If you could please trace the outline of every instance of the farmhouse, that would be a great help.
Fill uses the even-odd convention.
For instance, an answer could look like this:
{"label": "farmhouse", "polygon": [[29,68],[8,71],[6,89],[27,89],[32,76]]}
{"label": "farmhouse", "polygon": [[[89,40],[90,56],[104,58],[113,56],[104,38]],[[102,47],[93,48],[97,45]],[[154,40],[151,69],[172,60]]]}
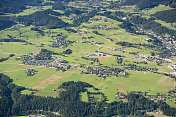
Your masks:
{"label": "farmhouse", "polygon": [[176,65],[170,65],[172,66],[167,66],[170,68],[175,71],[176,71]]}
{"label": "farmhouse", "polygon": [[112,48],[108,47],[106,48],[112,51],[122,51],[122,48]]}
{"label": "farmhouse", "polygon": [[171,72],[170,74],[174,76],[176,76],[176,72]]}
{"label": "farmhouse", "polygon": [[74,34],[80,35],[84,35],[84,33],[82,32],[78,32]]}
{"label": "farmhouse", "polygon": [[27,117],[41,117],[43,116],[34,115],[30,115]]}
{"label": "farmhouse", "polygon": [[93,53],[88,53],[87,57],[88,55],[89,57],[92,56],[107,56],[105,54],[97,52]]}

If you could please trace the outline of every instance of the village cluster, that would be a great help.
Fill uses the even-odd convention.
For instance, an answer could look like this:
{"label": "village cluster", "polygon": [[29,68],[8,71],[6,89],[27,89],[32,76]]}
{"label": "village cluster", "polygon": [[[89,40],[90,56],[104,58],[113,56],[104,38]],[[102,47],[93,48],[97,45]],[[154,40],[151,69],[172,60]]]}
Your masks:
{"label": "village cluster", "polygon": [[[153,37],[156,38],[156,39],[161,41],[166,48],[172,51],[171,54],[174,56],[175,55],[176,47],[176,41],[174,39],[174,35],[173,37],[171,36],[162,36],[158,35],[151,31],[141,29],[138,31],[136,31],[136,33],[143,34],[145,34]],[[146,41],[148,41],[147,39]],[[173,51],[174,49],[175,51]]]}
{"label": "village cluster", "polygon": [[137,59],[141,59],[153,62],[156,62],[157,64],[168,63],[170,63],[164,59],[157,57],[153,57],[145,55],[134,55],[134,58]]}

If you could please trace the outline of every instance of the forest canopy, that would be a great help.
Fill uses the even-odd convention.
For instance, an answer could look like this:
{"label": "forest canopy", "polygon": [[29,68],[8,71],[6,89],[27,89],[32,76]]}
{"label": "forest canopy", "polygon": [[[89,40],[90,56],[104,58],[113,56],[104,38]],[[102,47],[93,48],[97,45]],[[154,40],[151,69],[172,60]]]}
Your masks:
{"label": "forest canopy", "polygon": [[69,24],[67,23],[66,23],[57,17],[55,16],[60,16],[61,14],[57,12],[55,12],[52,10],[47,10],[43,11],[39,11],[32,14],[31,15],[21,16],[17,18],[17,21],[20,22],[24,23],[26,25],[31,25],[42,26],[46,26],[48,28],[60,28],[65,27]]}
{"label": "forest canopy", "polygon": [[167,10],[158,12],[152,16],[156,17],[158,20],[160,20],[164,21],[168,23],[172,23],[176,22],[176,9],[171,9],[173,10]]}
{"label": "forest canopy", "polygon": [[1,5],[0,10],[0,12],[7,13],[17,13],[21,12],[26,9],[27,4],[29,6],[36,6],[41,5],[43,0],[0,0],[0,7]]}
{"label": "forest canopy", "polygon": [[[126,100],[127,98],[128,102],[121,102],[123,101],[118,102],[106,103],[105,100],[99,101],[95,101],[95,103],[88,102],[84,102],[80,100],[80,95],[78,95],[82,92],[86,92],[87,90],[86,87],[90,87],[95,89],[98,90],[90,84],[89,84],[85,82],[77,81],[78,82],[71,81],[65,82],[57,88],[60,89],[65,89],[59,93],[59,97],[54,98],[52,97],[44,97],[32,95],[24,95],[20,93],[21,91],[26,89],[26,88],[15,85],[11,79],[7,76],[1,73],[0,74],[0,105],[1,103],[0,110],[0,116],[7,116],[5,117],[14,116],[34,114],[40,114],[38,113],[52,117],[63,116],[67,117],[72,116],[99,116],[104,117],[118,115],[126,115],[143,116],[148,117],[150,116],[146,114],[146,111],[151,112],[152,111],[157,109],[158,108],[162,110],[165,115],[171,116],[175,116],[175,114],[176,108],[173,108],[168,105],[164,102],[160,101],[156,102],[150,100],[141,95],[132,92],[127,95],[126,96]],[[103,93],[99,92],[98,94],[101,94],[106,100],[106,98]],[[53,112],[58,113],[60,114],[54,114]],[[141,111],[141,110],[145,110],[145,111]]]}

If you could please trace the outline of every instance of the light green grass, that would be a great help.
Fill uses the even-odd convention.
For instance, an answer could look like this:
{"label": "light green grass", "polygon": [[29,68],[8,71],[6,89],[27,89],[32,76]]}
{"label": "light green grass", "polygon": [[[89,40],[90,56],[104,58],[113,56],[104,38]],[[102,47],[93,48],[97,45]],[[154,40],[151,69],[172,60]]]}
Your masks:
{"label": "light green grass", "polygon": [[152,12],[149,14],[155,14],[157,12],[167,10],[174,9],[168,6],[162,5],[160,5],[155,7],[153,8],[152,8],[150,12]]}
{"label": "light green grass", "polygon": [[0,72],[11,72],[23,70],[30,68],[37,68],[37,66],[32,66],[19,64],[17,64],[21,62],[16,62],[16,64],[14,60],[12,63],[6,63],[10,60],[3,62],[0,63]]}
{"label": "light green grass", "polygon": [[28,95],[32,93],[34,91],[27,90],[23,90],[22,92],[21,90],[21,94],[27,94]]}
{"label": "light green grass", "polygon": [[174,102],[176,101],[173,99],[168,99],[166,100],[167,104],[168,104],[172,107],[176,108],[176,104]]}
{"label": "light green grass", "polygon": [[[57,91],[52,91],[64,82],[69,81],[81,81],[86,82],[91,84],[95,87],[101,90],[97,91],[103,92],[109,101],[107,102],[120,101],[115,95],[118,88],[125,92],[134,91],[146,91],[151,90],[148,94],[154,95],[158,93],[167,94],[168,90],[173,87],[171,79],[162,80],[165,76],[147,72],[126,71],[130,74],[129,78],[119,77],[108,77],[104,80],[97,76],[93,75],[80,74],[83,69],[81,68],[72,68],[65,72],[57,71],[53,68],[39,67],[35,66],[19,65],[22,61],[17,61],[15,60],[17,56],[28,54],[32,52],[36,54],[40,51],[41,47],[37,47],[41,45],[41,43],[45,44],[43,48],[50,50],[57,53],[60,53],[67,49],[71,49],[73,53],[69,55],[66,55],[67,57],[56,55],[56,57],[69,61],[69,64],[76,64],[74,65],[84,64],[87,66],[93,66],[97,65],[97,63],[93,65],[88,64],[92,61],[82,59],[81,57],[85,56],[89,53],[93,53],[98,50],[99,46],[93,45],[89,43],[87,44],[79,42],[71,45],[73,45],[66,48],[53,48],[48,45],[53,43],[49,41],[55,41],[50,37],[55,36],[62,32],[63,36],[67,36],[66,40],[75,41],[86,41],[88,40],[81,37],[90,36],[96,37],[89,40],[91,41],[104,42],[103,46],[118,48],[122,46],[114,44],[120,41],[123,41],[133,43],[144,43],[148,44],[144,39],[149,37],[142,35],[137,35],[131,34],[122,29],[118,25],[122,23],[108,18],[106,23],[104,20],[98,21],[90,21],[93,23],[84,23],[80,26],[87,26],[89,27],[95,25],[107,25],[107,27],[116,27],[120,29],[116,30],[112,30],[108,31],[104,30],[97,30],[100,33],[104,35],[104,36],[97,35],[91,32],[96,31],[95,29],[91,29],[72,27],[74,30],[78,30],[90,32],[89,34],[79,36],[71,32],[68,32],[62,28],[58,29],[52,29],[50,30],[57,33],[55,34],[48,35],[48,29],[42,29],[45,33],[45,37],[35,31],[30,30],[35,26],[28,26],[14,31],[10,31],[9,28],[4,30],[0,31],[0,38],[8,38],[7,34],[14,38],[23,39],[35,45],[23,45],[23,43],[11,43],[13,42],[5,43],[4,41],[0,47],[0,57],[6,57],[12,53],[16,55],[8,60],[0,63],[0,71],[12,78],[15,84],[28,88],[32,88],[36,89],[38,85],[39,92],[34,95],[43,96],[50,96],[54,97],[58,96]],[[122,55],[124,60],[133,61],[144,61],[133,58],[135,57],[127,52],[137,52],[141,55],[150,55],[154,50],[142,48],[143,49],[129,48],[122,48],[127,51],[124,53],[117,51],[111,51],[105,47],[104,47],[99,51],[114,55]],[[114,65],[118,65],[115,60],[115,56],[108,56],[106,57],[91,57],[94,58],[99,58],[101,64],[111,67]],[[141,66],[153,67],[157,67],[160,72],[168,72],[172,71],[168,66],[170,64],[162,64],[162,66],[157,66],[157,64],[153,62],[148,62],[148,64],[141,64]],[[162,10],[171,9],[160,5],[159,7],[153,8],[151,12],[148,13],[148,18],[152,14]],[[27,15],[36,12],[36,7],[30,8],[17,15]],[[39,72],[33,76],[27,76],[25,69],[32,68]],[[80,94],[83,101],[88,101],[87,93],[85,92]],[[55,76],[57,81],[48,84],[46,83]],[[61,17],[65,21],[71,23],[70,18],[72,17]],[[29,94],[32,93],[28,90],[24,90],[21,94]],[[87,91],[94,92],[95,90],[89,87]],[[172,101],[167,100],[167,103],[174,106]],[[134,12],[132,11],[128,11],[123,9],[120,11],[129,12]],[[100,18],[98,17],[107,18],[102,16],[96,16],[93,18]],[[114,40],[114,41],[107,40],[108,37]],[[44,6],[47,9],[52,7],[50,6]],[[165,27],[169,26],[169,24],[163,24]],[[170,83],[165,83],[164,81],[168,81]],[[96,98],[101,99],[99,95]],[[64,11],[56,11],[62,13]]]}
{"label": "light green grass", "polygon": [[[16,16],[20,16],[29,15],[38,11],[43,11],[41,10],[39,10],[37,6],[29,6],[28,9],[24,10],[25,11],[18,13],[20,14],[15,14]],[[53,7],[51,6],[42,6],[42,8],[43,10],[50,9]]]}
{"label": "light green grass", "polygon": [[151,112],[147,112],[148,115],[153,115],[155,117],[170,117],[162,114],[160,114]]}
{"label": "light green grass", "polygon": [[10,56],[8,55],[10,54],[6,53],[0,51],[0,58],[5,58]]}
{"label": "light green grass", "polygon": [[172,27],[170,23],[166,23],[166,22],[159,20],[154,20],[159,23],[163,26],[170,29],[175,30],[176,30],[176,28]]}
{"label": "light green grass", "polygon": [[36,47],[35,47],[32,45],[23,45],[23,43],[15,42],[3,42],[3,45],[0,46],[0,50],[1,52],[11,54],[9,53],[17,55],[28,54],[33,51],[36,50],[40,49]]}
{"label": "light green grass", "polygon": [[130,74],[129,78],[119,77],[109,77],[104,80],[101,79],[94,75],[89,75],[79,74],[80,71],[74,70],[72,71],[70,71],[60,74],[60,72],[56,72],[58,73],[54,74],[62,77],[65,76],[65,77],[55,84],[51,85],[47,88],[43,90],[42,91],[40,94],[41,95],[45,94],[48,90],[49,91],[51,92],[51,90],[57,88],[57,86],[62,84],[63,82],[70,81],[80,81],[87,82],[91,84],[97,88],[100,89],[101,92],[103,92],[109,101],[110,102],[117,100],[118,100],[115,95],[116,92],[119,87],[124,86],[127,92],[128,91],[146,91],[151,90],[148,94],[154,95],[158,93],[157,92],[165,94],[167,94],[167,92],[171,87],[172,89],[172,85],[168,86],[166,86],[162,84],[157,83],[158,80],[164,76],[156,74],[155,74],[148,72],[142,72],[128,71]]}
{"label": "light green grass", "polygon": [[87,92],[82,92],[84,93],[80,93],[81,99],[82,101],[87,102],[88,102],[88,99]]}
{"label": "light green grass", "polygon": [[56,70],[52,68],[46,68],[42,67],[40,68],[39,68],[34,69],[38,71],[38,73],[36,75],[32,76],[27,76],[27,73],[26,75],[25,70],[16,71],[12,72],[5,72],[5,74],[9,76],[13,79],[14,83],[20,86],[23,86],[27,88],[31,88],[36,84],[40,82],[40,81],[45,79],[46,78],[47,78],[51,75],[56,72]]}

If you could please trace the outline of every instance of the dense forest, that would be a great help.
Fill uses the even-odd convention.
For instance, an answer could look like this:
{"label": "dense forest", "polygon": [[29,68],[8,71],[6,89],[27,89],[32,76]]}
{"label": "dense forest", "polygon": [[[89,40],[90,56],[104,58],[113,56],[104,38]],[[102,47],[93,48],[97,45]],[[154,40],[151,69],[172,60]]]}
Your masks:
{"label": "dense forest", "polygon": [[17,21],[25,24],[26,25],[31,25],[42,26],[46,26],[48,28],[58,28],[67,27],[65,26],[69,25],[60,19],[55,16],[60,16],[61,14],[57,12],[55,12],[52,10],[46,10],[44,11],[39,11],[32,14],[31,15],[21,16],[15,19],[17,20]]}
{"label": "dense forest", "polygon": [[41,5],[43,0],[0,0],[0,7],[1,5],[0,10],[0,12],[7,13],[17,13],[21,12],[26,9],[28,8],[26,8],[27,4],[29,6],[36,6]]}
{"label": "dense forest", "polygon": [[0,16],[0,30],[2,30],[10,27],[15,24],[16,24],[13,20],[9,19],[11,18],[9,17]]}
{"label": "dense forest", "polygon": [[86,15],[83,15],[79,17],[75,18],[72,25],[74,26],[78,26],[85,22],[87,22],[90,18],[94,17],[97,13],[97,12],[98,11],[94,10],[90,12]]}
{"label": "dense forest", "polygon": [[57,10],[65,10],[66,8],[65,4],[64,4],[60,2],[54,4],[53,5],[52,9]]}
{"label": "dense forest", "polygon": [[[154,21],[155,19],[156,18],[151,18],[149,19],[143,18],[139,16],[137,16],[130,14],[130,18],[129,18],[125,20],[120,19],[125,16],[126,16],[126,14],[122,12],[116,12],[118,11],[114,12],[107,11],[103,13],[98,14],[104,16],[105,16],[114,20],[122,22],[123,23],[119,25],[119,26],[124,29],[128,32],[137,34],[139,33],[135,32],[141,29],[144,31],[150,30],[159,35],[163,35],[168,34],[172,36],[176,36],[176,31],[174,30],[169,29],[161,25],[161,24]],[[175,20],[174,17],[173,19]]]}
{"label": "dense forest", "polygon": [[118,102],[106,103],[105,100],[99,101],[93,103],[89,102],[84,102],[80,100],[80,94],[81,92],[85,92],[87,91],[86,87],[91,87],[97,90],[98,90],[91,85],[87,83],[79,81],[78,82],[70,81],[64,83],[57,88],[60,89],[65,89],[59,93],[57,98],[47,97],[43,97],[31,95],[24,95],[20,93],[20,92],[26,88],[18,86],[12,83],[14,82],[7,76],[1,73],[0,74],[0,91],[1,89],[0,96],[1,96],[0,101],[0,116],[4,117],[4,116],[8,117],[9,116],[15,115],[16,116],[21,115],[38,114],[42,114],[47,115],[51,117],[62,116],[68,116],[66,117],[74,116],[78,117],[87,116],[91,116],[96,117],[94,116],[99,116],[104,117],[102,116],[125,115],[143,116],[148,117],[150,116],[146,114],[146,111],[151,112],[158,109],[159,108],[166,115],[171,116],[175,116],[175,114],[176,108],[173,108],[168,105],[164,102],[160,101],[156,102],[150,100],[141,95],[132,92],[125,96],[128,101],[129,102],[121,102],[123,101]]}
{"label": "dense forest", "polygon": [[176,9],[171,9],[173,10],[167,10],[158,12],[152,16],[156,17],[158,20],[160,20],[164,21],[168,23],[172,23],[176,22]]}
{"label": "dense forest", "polygon": [[139,0],[141,1],[137,0],[122,0],[121,5],[137,5],[135,6],[141,10],[148,8],[152,8],[159,5],[159,4],[170,5],[168,6],[173,7],[176,5],[174,5],[176,2],[175,0]]}
{"label": "dense forest", "polygon": [[142,18],[138,16],[135,17],[134,15],[132,18],[131,16],[130,22],[134,24],[135,24],[138,29],[143,28],[145,30],[151,30],[157,34],[162,35],[168,34],[174,36],[176,36],[176,31],[169,29],[154,21],[152,18],[148,19]]}
{"label": "dense forest", "polygon": [[[157,56],[159,59],[155,59],[158,61],[157,65],[162,67],[164,62],[160,58],[170,58],[175,55],[175,49],[176,31],[166,27],[155,21],[160,20],[174,24],[176,21],[176,9],[161,11],[154,14],[147,18],[145,16],[147,11],[161,4],[174,8],[176,8],[176,0],[123,0],[117,1],[91,0],[45,0],[0,0],[0,30],[2,30],[2,38],[0,38],[0,45],[8,47],[9,42],[21,42],[25,45],[33,45],[41,51],[37,54],[32,53],[33,51],[27,55],[19,54],[11,54],[9,51],[9,56],[0,58],[0,62],[6,62],[16,55],[20,56],[24,65],[43,66],[50,67],[48,63],[56,64],[56,71],[61,70],[64,72],[65,68],[60,67],[62,64],[68,67],[80,66],[80,69],[84,66],[84,70],[80,74],[94,74],[101,78],[102,80],[110,76],[124,76],[127,78],[130,74],[126,72],[126,70],[135,71],[149,71],[159,73],[157,68],[147,67],[140,65],[135,65],[141,63],[134,63],[124,64],[125,58],[127,54],[132,57],[142,53],[137,51],[135,52],[128,51],[131,46],[135,50],[149,50],[150,59],[146,59],[145,64],[153,62],[152,58]],[[91,84],[80,81],[68,81],[63,83],[52,91],[56,93],[58,97],[45,97],[33,95],[39,91],[23,87],[16,85],[10,77],[0,72],[0,117],[35,115],[41,114],[51,117],[102,117],[121,116],[150,117],[154,117],[147,114],[149,112],[161,111],[164,115],[176,117],[176,108],[171,107],[165,102],[158,99],[154,101],[137,92],[127,92],[127,94],[123,94],[123,101],[120,97],[118,101],[107,103],[108,99],[105,94]],[[85,48],[93,47],[95,46],[99,46],[94,52],[100,52],[106,55],[112,55],[115,59],[114,65],[119,65],[120,68],[107,67],[105,61],[98,58],[92,58],[85,55],[89,52]],[[122,30],[122,34],[129,35],[131,39],[140,35],[147,35],[143,38],[139,37],[143,41],[127,42],[124,40],[120,40],[121,33],[115,32],[111,38],[107,37],[112,34],[104,33],[106,28],[108,32],[113,25],[117,30],[121,28],[127,31]],[[113,51],[117,50],[123,54],[121,55],[113,55],[103,50],[104,45],[112,46],[110,44],[114,39],[114,44],[113,48],[107,48]],[[93,27],[101,26],[105,28],[101,28],[102,32],[97,28],[93,30],[89,29],[84,30],[85,26],[90,24]],[[27,76],[32,76],[39,72],[29,68],[26,72]],[[71,55],[73,59],[74,57],[79,54],[87,57],[80,57],[85,60],[75,58],[73,63],[69,58]],[[32,14],[24,15],[18,14],[29,8],[32,12]],[[81,93],[87,93],[88,101],[82,101]],[[81,51],[82,45],[87,53],[83,54],[79,50],[77,53],[77,46]],[[28,90],[32,92],[31,94],[20,94],[24,90]],[[27,35],[30,32],[32,36],[27,39],[20,34]],[[88,87],[99,93],[89,92]],[[104,40],[106,37],[110,40],[107,45]],[[97,94],[102,96],[101,100],[96,99]],[[130,5],[134,5],[137,8],[127,7]],[[120,34],[119,39],[116,40],[116,35]],[[86,1],[86,3],[80,4],[80,1]],[[4,53],[9,49],[5,49],[1,52]],[[92,41],[85,41],[80,39],[87,39]],[[124,10],[129,10],[129,12],[121,12]],[[74,46],[70,49],[66,48],[69,46]],[[92,45],[85,46],[81,43]],[[101,6],[98,2],[103,1]],[[41,38],[38,38],[38,33],[40,34]],[[62,60],[66,56],[67,60]],[[91,64],[91,67],[87,67],[87,65]],[[48,7],[50,9],[43,10]],[[134,13],[130,13],[130,9]],[[57,52],[57,48],[59,48],[58,54]],[[121,48],[114,48],[121,46]],[[49,36],[46,38],[43,36]],[[98,55],[92,55],[96,57]],[[88,95],[94,95],[91,97]],[[33,37],[33,32],[35,32]],[[99,39],[95,37],[100,37]],[[146,44],[141,42],[146,42]]]}
{"label": "dense forest", "polygon": [[34,55],[34,59],[39,60],[51,60],[52,59],[52,55],[59,55],[59,53],[55,53],[52,51],[45,49],[41,49],[41,50],[35,57]]}

